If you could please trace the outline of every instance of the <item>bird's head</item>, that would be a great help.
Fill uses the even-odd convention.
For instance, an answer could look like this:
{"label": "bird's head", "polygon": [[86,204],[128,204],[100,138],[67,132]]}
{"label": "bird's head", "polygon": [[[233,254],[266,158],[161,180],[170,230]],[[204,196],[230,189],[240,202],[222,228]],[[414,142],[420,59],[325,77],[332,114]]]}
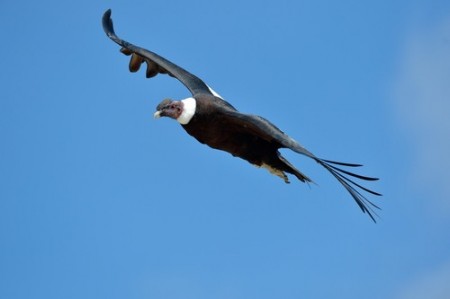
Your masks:
{"label": "bird's head", "polygon": [[155,111],[154,116],[155,118],[164,117],[169,117],[175,119],[176,119],[182,114],[183,110],[183,104],[181,101],[177,101],[169,99],[164,99],[156,108],[156,113]]}
{"label": "bird's head", "polygon": [[196,100],[193,98],[188,98],[180,101],[177,101],[169,99],[165,99],[156,107],[156,111],[154,114],[154,118],[164,117],[168,117],[172,118],[176,120],[182,124],[187,124],[191,119],[195,113],[196,107]]}

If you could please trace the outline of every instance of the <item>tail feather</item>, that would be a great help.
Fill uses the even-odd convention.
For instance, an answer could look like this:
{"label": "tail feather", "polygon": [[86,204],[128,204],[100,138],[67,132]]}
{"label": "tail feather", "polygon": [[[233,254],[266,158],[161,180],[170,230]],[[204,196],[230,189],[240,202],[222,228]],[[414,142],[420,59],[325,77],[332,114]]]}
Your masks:
{"label": "tail feather", "polygon": [[294,175],[301,181],[307,183],[313,182],[310,178],[301,172],[297,169],[287,160],[279,153],[278,152],[278,157],[285,167],[284,171],[285,171]]}

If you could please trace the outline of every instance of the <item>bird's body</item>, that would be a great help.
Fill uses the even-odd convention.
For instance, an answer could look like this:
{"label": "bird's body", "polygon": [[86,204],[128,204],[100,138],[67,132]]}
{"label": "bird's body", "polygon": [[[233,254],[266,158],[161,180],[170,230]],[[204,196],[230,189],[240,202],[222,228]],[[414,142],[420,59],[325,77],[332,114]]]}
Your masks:
{"label": "bird's body", "polygon": [[254,132],[250,123],[248,124],[242,122],[241,118],[235,116],[244,116],[249,118],[253,118],[262,122],[266,122],[269,127],[282,133],[274,125],[258,116],[244,115],[238,112],[233,108],[227,105],[223,105],[220,98],[215,95],[213,100],[211,96],[199,95],[195,98],[197,107],[196,113],[188,123],[182,125],[186,132],[195,138],[201,143],[205,144],[215,149],[222,150],[228,152],[234,156],[245,160],[256,166],[265,168],[289,182],[288,178],[284,172],[287,172],[296,176],[302,181],[310,182],[311,180],[296,169],[280,155],[278,149],[284,146],[277,140],[268,135],[264,136]]}
{"label": "bird's body", "polygon": [[111,39],[122,47],[121,51],[127,55],[131,55],[129,70],[135,73],[145,61],[147,65],[146,77],[150,78],[159,74],[168,74],[183,83],[191,91],[192,97],[179,101],[167,99],[161,102],[157,107],[155,117],[165,116],[177,120],[189,135],[212,148],[228,152],[234,156],[241,158],[256,166],[265,168],[285,181],[289,183],[286,173],[294,175],[302,182],[311,182],[311,179],[299,171],[282,156],[279,151],[280,148],[287,148],[313,159],[328,170],[349,192],[363,211],[368,213],[370,217],[374,220],[372,207],[379,208],[363,196],[356,188],[360,189],[375,195],[381,195],[364,187],[345,176],[347,175],[364,180],[376,180],[376,179],[359,175],[337,167],[336,165],[351,167],[356,167],[361,165],[326,160],[318,158],[267,120],[259,116],[241,113],[215,92],[199,78],[157,54],[142,48],[133,45],[117,37],[112,26],[111,11],[109,10],[103,15],[103,27],[106,33]]}

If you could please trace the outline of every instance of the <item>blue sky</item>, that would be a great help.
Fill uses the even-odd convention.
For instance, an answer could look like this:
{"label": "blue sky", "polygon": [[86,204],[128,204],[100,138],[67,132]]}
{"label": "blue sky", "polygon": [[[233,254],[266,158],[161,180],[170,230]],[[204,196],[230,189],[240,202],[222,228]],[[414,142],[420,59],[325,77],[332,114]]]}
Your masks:
{"label": "blue sky", "polygon": [[[439,299],[450,298],[450,186],[448,171],[450,164],[450,1],[273,1],[270,5],[255,1],[129,1],[125,4],[118,1],[4,1],[0,5],[1,60],[0,145],[0,298],[338,298]],[[361,173],[382,178],[369,186],[385,195],[373,200],[382,207],[377,225],[361,212],[344,189],[319,165],[286,150],[282,154],[318,184],[309,186],[293,180],[289,186],[276,177],[241,160],[199,144],[170,119],[153,120],[155,106],[165,97],[186,98],[190,93],[174,79],[162,76],[147,81],[143,73],[129,74],[127,60],[101,30],[101,15],[111,7],[117,34],[124,39],[157,52],[199,76],[239,110],[266,117],[321,158],[365,164]]]}

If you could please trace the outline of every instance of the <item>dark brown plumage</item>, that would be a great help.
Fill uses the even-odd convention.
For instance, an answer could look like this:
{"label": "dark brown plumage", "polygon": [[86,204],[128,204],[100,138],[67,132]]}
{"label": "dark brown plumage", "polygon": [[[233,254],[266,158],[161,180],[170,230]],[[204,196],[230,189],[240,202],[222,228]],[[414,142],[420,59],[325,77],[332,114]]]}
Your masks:
{"label": "dark brown plumage", "polygon": [[131,56],[129,67],[130,72],[137,72],[143,63],[147,65],[146,76],[150,78],[160,74],[167,74],[177,79],[187,87],[191,93],[193,97],[180,101],[167,99],[161,102],[157,107],[156,117],[164,116],[173,118],[180,122],[185,131],[202,143],[216,149],[228,152],[257,166],[266,168],[272,173],[282,178],[285,182],[289,183],[286,173],[294,175],[302,182],[311,182],[312,180],[298,170],[283,157],[278,150],[282,148],[287,148],[313,159],[331,173],[348,191],[362,210],[367,213],[375,221],[373,208],[379,208],[362,194],[360,190],[379,196],[380,194],[362,186],[347,176],[367,181],[373,181],[378,179],[356,174],[340,168],[341,166],[350,167],[359,167],[359,164],[345,163],[321,159],[314,155],[267,120],[259,116],[244,114],[239,112],[210,88],[199,78],[155,53],[131,44],[121,39],[115,34],[111,18],[111,11],[107,10],[103,17],[103,28],[108,37],[121,46],[121,52]]}

